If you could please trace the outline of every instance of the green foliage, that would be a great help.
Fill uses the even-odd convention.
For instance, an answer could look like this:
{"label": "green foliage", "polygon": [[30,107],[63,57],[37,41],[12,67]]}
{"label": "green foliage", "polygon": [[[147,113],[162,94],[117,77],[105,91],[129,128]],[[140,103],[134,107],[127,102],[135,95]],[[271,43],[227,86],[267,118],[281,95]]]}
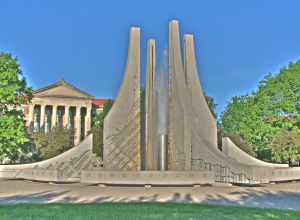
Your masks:
{"label": "green foliage", "polygon": [[300,161],[300,134],[294,130],[281,129],[278,133],[274,138],[272,142],[272,157],[274,161],[281,163],[288,163],[298,161]]}
{"label": "green foliage", "polygon": [[95,155],[101,158],[103,157],[103,127],[99,127],[95,126],[92,128],[93,140],[93,153],[97,154]]}
{"label": "green foliage", "polygon": [[[260,82],[257,90],[250,95],[233,97],[231,101],[227,106],[221,117],[222,125],[225,133],[232,133],[239,134],[245,141],[249,145],[255,148],[258,154],[261,155],[258,151],[267,151],[272,147],[271,144],[273,139],[280,129],[286,129],[300,131],[300,61],[289,64],[288,67],[281,69],[278,75],[268,75]],[[268,158],[260,158],[264,160]]]}
{"label": "green foliage", "polygon": [[32,90],[27,86],[25,78],[22,78],[22,72],[16,58],[13,58],[10,54],[4,53],[0,53],[0,115],[6,112],[12,107],[17,107],[23,104],[27,104],[30,99]]}
{"label": "green foliage", "polygon": [[30,146],[30,142],[25,130],[24,122],[21,116],[13,111],[10,111],[0,117],[0,164],[14,163],[18,163],[30,161],[32,154],[34,153],[32,148]]}
{"label": "green foliage", "polygon": [[215,102],[213,98],[209,96],[205,96],[206,101],[211,112],[216,119],[217,117],[216,110],[217,104],[215,104]]}
{"label": "green foliage", "polygon": [[272,135],[273,131],[272,127],[268,126],[268,124],[264,123],[260,116],[262,116],[259,107],[252,96],[243,96],[239,97],[234,97],[231,102],[227,107],[225,111],[222,115],[222,122],[223,128],[225,133],[229,133],[238,134],[248,143],[252,146],[256,147],[261,148],[270,142]]}
{"label": "green foliage", "polygon": [[99,127],[103,127],[104,121],[105,116],[107,115],[113,104],[113,101],[112,100],[108,100],[104,103],[103,110],[103,111],[99,113],[98,112],[93,120],[93,122],[94,126]]}
{"label": "green foliage", "polygon": [[40,155],[43,159],[48,159],[56,156],[68,150],[74,146],[74,132],[72,129],[57,127],[52,129],[49,132],[45,133],[42,131],[34,133],[32,135],[33,142]]}
{"label": "green foliage", "polygon": [[104,105],[103,107],[103,111],[99,113],[97,113],[95,118],[94,119],[92,130],[93,138],[93,152],[98,156],[102,158],[103,156],[103,134],[104,120],[106,116],[111,108],[113,104],[113,101],[111,100],[107,100]]}
{"label": "green foliage", "polygon": [[272,159],[272,149],[269,145],[268,147],[262,148],[260,148],[260,149],[256,151],[257,157],[258,158],[265,161],[270,162],[275,162]]}
{"label": "green foliage", "polygon": [[31,154],[29,153],[31,149],[29,144],[30,140],[26,133],[23,118],[23,112],[19,110],[21,105],[30,102],[32,89],[26,86],[25,78],[22,78],[22,72],[16,59],[9,54],[5,53],[0,53],[0,163],[7,163],[20,162],[30,158]]}

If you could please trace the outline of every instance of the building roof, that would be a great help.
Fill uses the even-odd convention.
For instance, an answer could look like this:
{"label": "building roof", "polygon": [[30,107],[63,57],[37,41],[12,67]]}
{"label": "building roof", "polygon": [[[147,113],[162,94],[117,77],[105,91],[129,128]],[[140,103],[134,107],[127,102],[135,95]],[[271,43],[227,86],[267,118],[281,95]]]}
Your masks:
{"label": "building roof", "polygon": [[93,99],[92,102],[92,104],[97,106],[100,107],[104,106],[104,105],[107,100],[108,99]]}
{"label": "building roof", "polygon": [[61,86],[65,86],[82,94],[88,98],[94,99],[95,97],[86,92],[83,91],[67,82],[62,79],[57,82],[53,84],[51,84],[47,86],[33,91],[33,95],[36,95],[50,89]]}

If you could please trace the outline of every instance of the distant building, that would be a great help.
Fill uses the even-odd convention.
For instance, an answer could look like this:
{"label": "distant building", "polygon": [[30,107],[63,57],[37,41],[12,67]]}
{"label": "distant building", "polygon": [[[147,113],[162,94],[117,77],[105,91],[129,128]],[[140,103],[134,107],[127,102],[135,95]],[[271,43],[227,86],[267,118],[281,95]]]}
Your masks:
{"label": "distant building", "polygon": [[96,110],[95,112],[99,113],[103,111],[103,109],[104,105],[107,100],[108,99],[93,99],[92,102],[93,105],[95,110]]}
{"label": "distant building", "polygon": [[33,91],[33,97],[31,103],[23,106],[26,126],[32,131],[42,131],[47,132],[54,127],[65,127],[74,129],[75,134],[74,143],[77,144],[86,136],[91,129],[92,119],[93,113],[102,111],[106,99],[96,99],[91,95],[62,80],[55,83],[37,90]]}

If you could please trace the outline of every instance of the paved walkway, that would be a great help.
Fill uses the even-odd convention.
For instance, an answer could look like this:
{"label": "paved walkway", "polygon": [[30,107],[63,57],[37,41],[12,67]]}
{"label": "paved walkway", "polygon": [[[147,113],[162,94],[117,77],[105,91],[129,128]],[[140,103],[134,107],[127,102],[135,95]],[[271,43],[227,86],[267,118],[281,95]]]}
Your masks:
{"label": "paved walkway", "polygon": [[0,180],[0,204],[31,203],[50,203],[57,202],[70,203],[113,202],[174,202],[197,203],[214,204],[239,205],[259,207],[280,208],[296,210],[300,210],[300,183],[289,183],[269,185],[261,187],[247,187],[225,186],[214,186],[188,187],[154,187],[150,188],[138,187],[104,187],[92,185],[74,184],[54,184],[15,180]]}

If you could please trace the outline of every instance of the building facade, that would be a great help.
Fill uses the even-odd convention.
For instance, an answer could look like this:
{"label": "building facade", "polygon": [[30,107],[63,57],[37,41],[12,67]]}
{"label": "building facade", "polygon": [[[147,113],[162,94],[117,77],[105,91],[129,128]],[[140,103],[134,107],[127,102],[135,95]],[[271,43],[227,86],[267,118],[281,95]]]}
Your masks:
{"label": "building facade", "polygon": [[74,129],[74,144],[77,145],[88,134],[91,129],[92,121],[92,116],[97,112],[101,112],[105,101],[104,99],[96,99],[91,95],[62,80],[58,81],[58,82],[37,90],[33,91],[33,97],[30,104],[23,106],[26,126],[31,131],[35,132],[39,131],[46,132],[50,131],[53,127],[62,127]]}

